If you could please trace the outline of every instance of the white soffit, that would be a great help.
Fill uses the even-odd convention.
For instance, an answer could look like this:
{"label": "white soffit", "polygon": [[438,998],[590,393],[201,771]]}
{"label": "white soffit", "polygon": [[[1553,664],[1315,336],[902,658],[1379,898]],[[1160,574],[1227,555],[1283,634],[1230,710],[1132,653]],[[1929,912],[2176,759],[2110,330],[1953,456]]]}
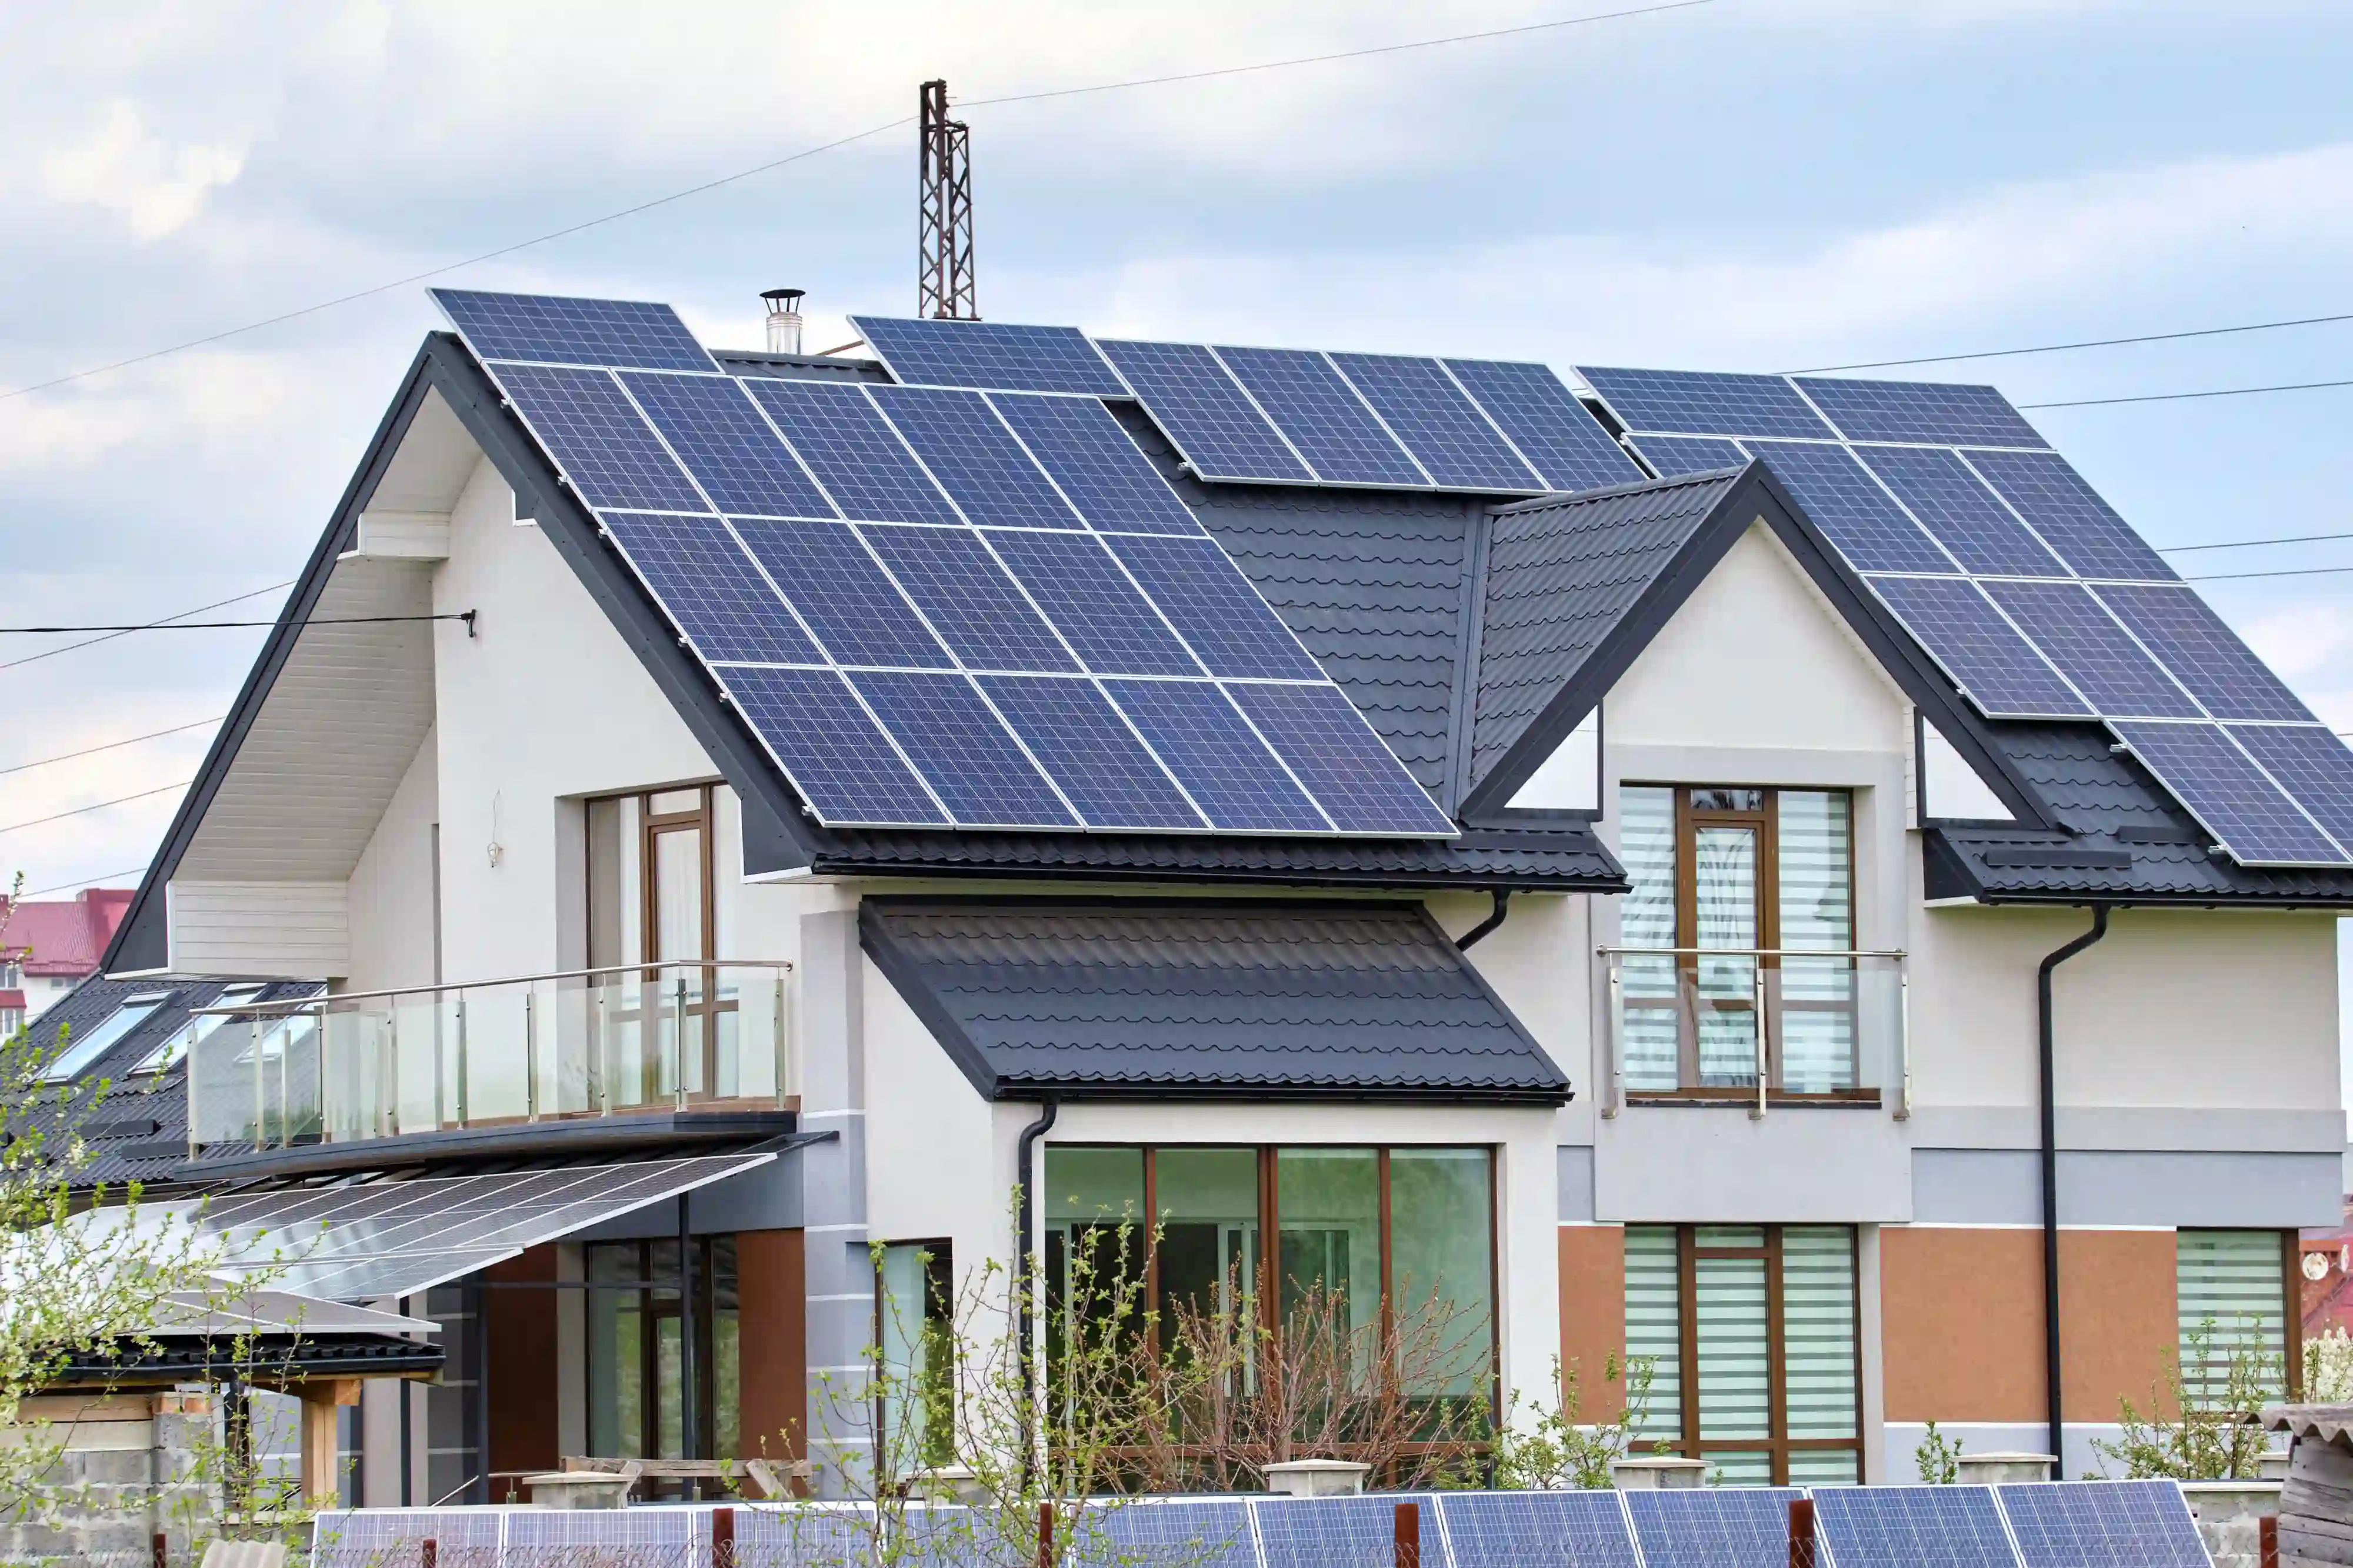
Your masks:
{"label": "white soffit", "polygon": [[1581,721],[1508,801],[1508,809],[1597,811],[1600,809],[1600,710],[1597,708]]}
{"label": "white soffit", "polygon": [[2013,813],[1977,771],[1934,726],[1921,721],[1922,752],[1919,760],[1926,816],[1930,819],[2008,822],[2016,820]]}

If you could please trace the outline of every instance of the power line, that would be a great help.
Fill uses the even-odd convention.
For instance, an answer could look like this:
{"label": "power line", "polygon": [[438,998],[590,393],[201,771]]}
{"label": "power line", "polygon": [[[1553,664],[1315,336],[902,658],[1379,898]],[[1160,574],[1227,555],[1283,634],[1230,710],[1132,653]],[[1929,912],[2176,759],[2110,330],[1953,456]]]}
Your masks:
{"label": "power line", "polygon": [[19,901],[27,900],[46,894],[94,886],[119,878],[143,874],[147,868],[143,865],[133,867],[62,884],[58,884],[17,895]]}
{"label": "power line", "polygon": [[2189,575],[2183,578],[2184,582],[2211,581],[2326,575],[2353,573],[2353,565],[2320,568],[2288,569],[2240,573]]}
{"label": "power line", "polygon": [[2340,532],[2305,536],[2292,536],[2269,539],[2204,543],[2168,547],[2157,547],[2160,554],[2267,546],[2307,542],[2341,541],[2353,539],[2353,533]]}
{"label": "power line", "polygon": [[2053,409],[2210,398],[2353,386],[2353,380],[2336,380],[2313,383],[2272,384],[2258,386],[2085,399],[2018,405],[2021,410]]}
{"label": "power line", "polygon": [[0,769],[0,776],[17,773],[69,760],[72,760],[218,723],[225,715],[192,722],[168,729]]}
{"label": "power line", "polygon": [[2242,333],[2353,321],[2353,313],[2348,313],[2094,340],[2086,340],[2014,348],[1813,367],[1783,373],[1789,374],[1812,374],[1989,359]]}
{"label": "power line", "polygon": [[[398,279],[162,348],[1,393],[3,402],[216,342],[419,283],[716,190],[913,123],[915,116],[902,116],[820,144],[638,204]],[[964,107],[997,106],[1257,73],[1529,34],[1709,5],[1716,0],[1666,0],[1660,4],[1522,26],[1233,67],[965,100]]]}
{"label": "power line", "polygon": [[[0,635],[33,635],[90,632],[106,632],[119,635],[144,631],[273,627],[281,624],[278,619],[233,621],[152,623],[106,626],[0,626]],[[477,611],[447,614],[311,618],[292,624],[301,626],[415,623],[461,621],[472,626]]]}
{"label": "power line", "polygon": [[174,791],[185,789],[192,781],[179,782],[110,800],[0,827],[1,835],[109,808]]}
{"label": "power line", "polygon": [[[294,582],[290,580],[178,613],[136,629],[146,629],[182,620],[189,616],[237,603],[292,586]],[[115,631],[84,641],[42,651],[0,664],[0,671],[12,668],[102,643],[129,633],[121,631]]]}

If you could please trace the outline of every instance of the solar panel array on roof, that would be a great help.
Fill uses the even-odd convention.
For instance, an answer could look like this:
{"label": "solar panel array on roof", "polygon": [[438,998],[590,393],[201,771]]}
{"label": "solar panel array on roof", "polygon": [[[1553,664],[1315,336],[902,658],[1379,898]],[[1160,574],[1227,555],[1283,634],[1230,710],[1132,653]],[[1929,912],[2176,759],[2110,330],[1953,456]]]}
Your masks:
{"label": "solar panel array on roof", "polygon": [[1828,540],[1980,710],[1996,719],[2102,719],[2234,859],[2244,865],[2353,865],[2352,755],[1993,387],[1579,367],[1638,451],[1664,477],[1761,458]]}
{"label": "solar panel array on roof", "polygon": [[[1125,391],[1084,337],[1068,330],[860,321],[902,370],[934,363],[934,378],[1007,373],[1044,392],[729,377],[709,362],[687,375],[684,329],[663,306],[437,292],[505,395],[818,819],[830,825],[1446,837],[1455,830],[1098,400]],[[1381,434],[1369,410],[1349,439]]]}

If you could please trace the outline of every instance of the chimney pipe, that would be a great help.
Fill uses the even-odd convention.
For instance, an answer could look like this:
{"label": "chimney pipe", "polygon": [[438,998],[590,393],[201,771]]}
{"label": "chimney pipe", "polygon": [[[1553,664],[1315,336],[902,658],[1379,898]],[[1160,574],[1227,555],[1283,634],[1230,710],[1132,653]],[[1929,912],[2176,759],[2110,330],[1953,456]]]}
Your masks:
{"label": "chimney pipe", "polygon": [[769,309],[766,317],[766,346],[769,353],[797,354],[801,353],[803,318],[798,308],[806,291],[798,289],[773,289],[763,291],[761,297]]}

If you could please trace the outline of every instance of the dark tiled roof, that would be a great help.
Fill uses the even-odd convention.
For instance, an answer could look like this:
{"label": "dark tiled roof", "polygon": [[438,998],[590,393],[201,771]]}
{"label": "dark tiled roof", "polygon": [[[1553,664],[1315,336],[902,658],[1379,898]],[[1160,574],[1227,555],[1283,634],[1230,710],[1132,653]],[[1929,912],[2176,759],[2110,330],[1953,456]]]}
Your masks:
{"label": "dark tiled roof", "polygon": [[2046,799],[2074,837],[1998,827],[1947,824],[1935,829],[1928,861],[1928,896],[2082,901],[2094,895],[2132,901],[2233,902],[2353,904],[2353,871],[2244,868],[2207,848],[2213,842],[2132,756],[2112,752],[2108,733],[2096,723],[2003,723],[1985,726],[1994,742]]}
{"label": "dark tiled roof", "polygon": [[1496,510],[1488,546],[1472,747],[1471,782],[1475,783],[1505,752],[1648,588],[1737,480],[1738,470],[1533,501]]}
{"label": "dark tiled roof", "polygon": [[1568,1097],[1567,1080],[1419,905],[1108,901],[1092,903],[866,899],[860,910],[865,949],[975,1084],[994,1098],[1028,1098],[1048,1089],[1076,1096],[1170,1098],[1304,1096],[1557,1103]]}

